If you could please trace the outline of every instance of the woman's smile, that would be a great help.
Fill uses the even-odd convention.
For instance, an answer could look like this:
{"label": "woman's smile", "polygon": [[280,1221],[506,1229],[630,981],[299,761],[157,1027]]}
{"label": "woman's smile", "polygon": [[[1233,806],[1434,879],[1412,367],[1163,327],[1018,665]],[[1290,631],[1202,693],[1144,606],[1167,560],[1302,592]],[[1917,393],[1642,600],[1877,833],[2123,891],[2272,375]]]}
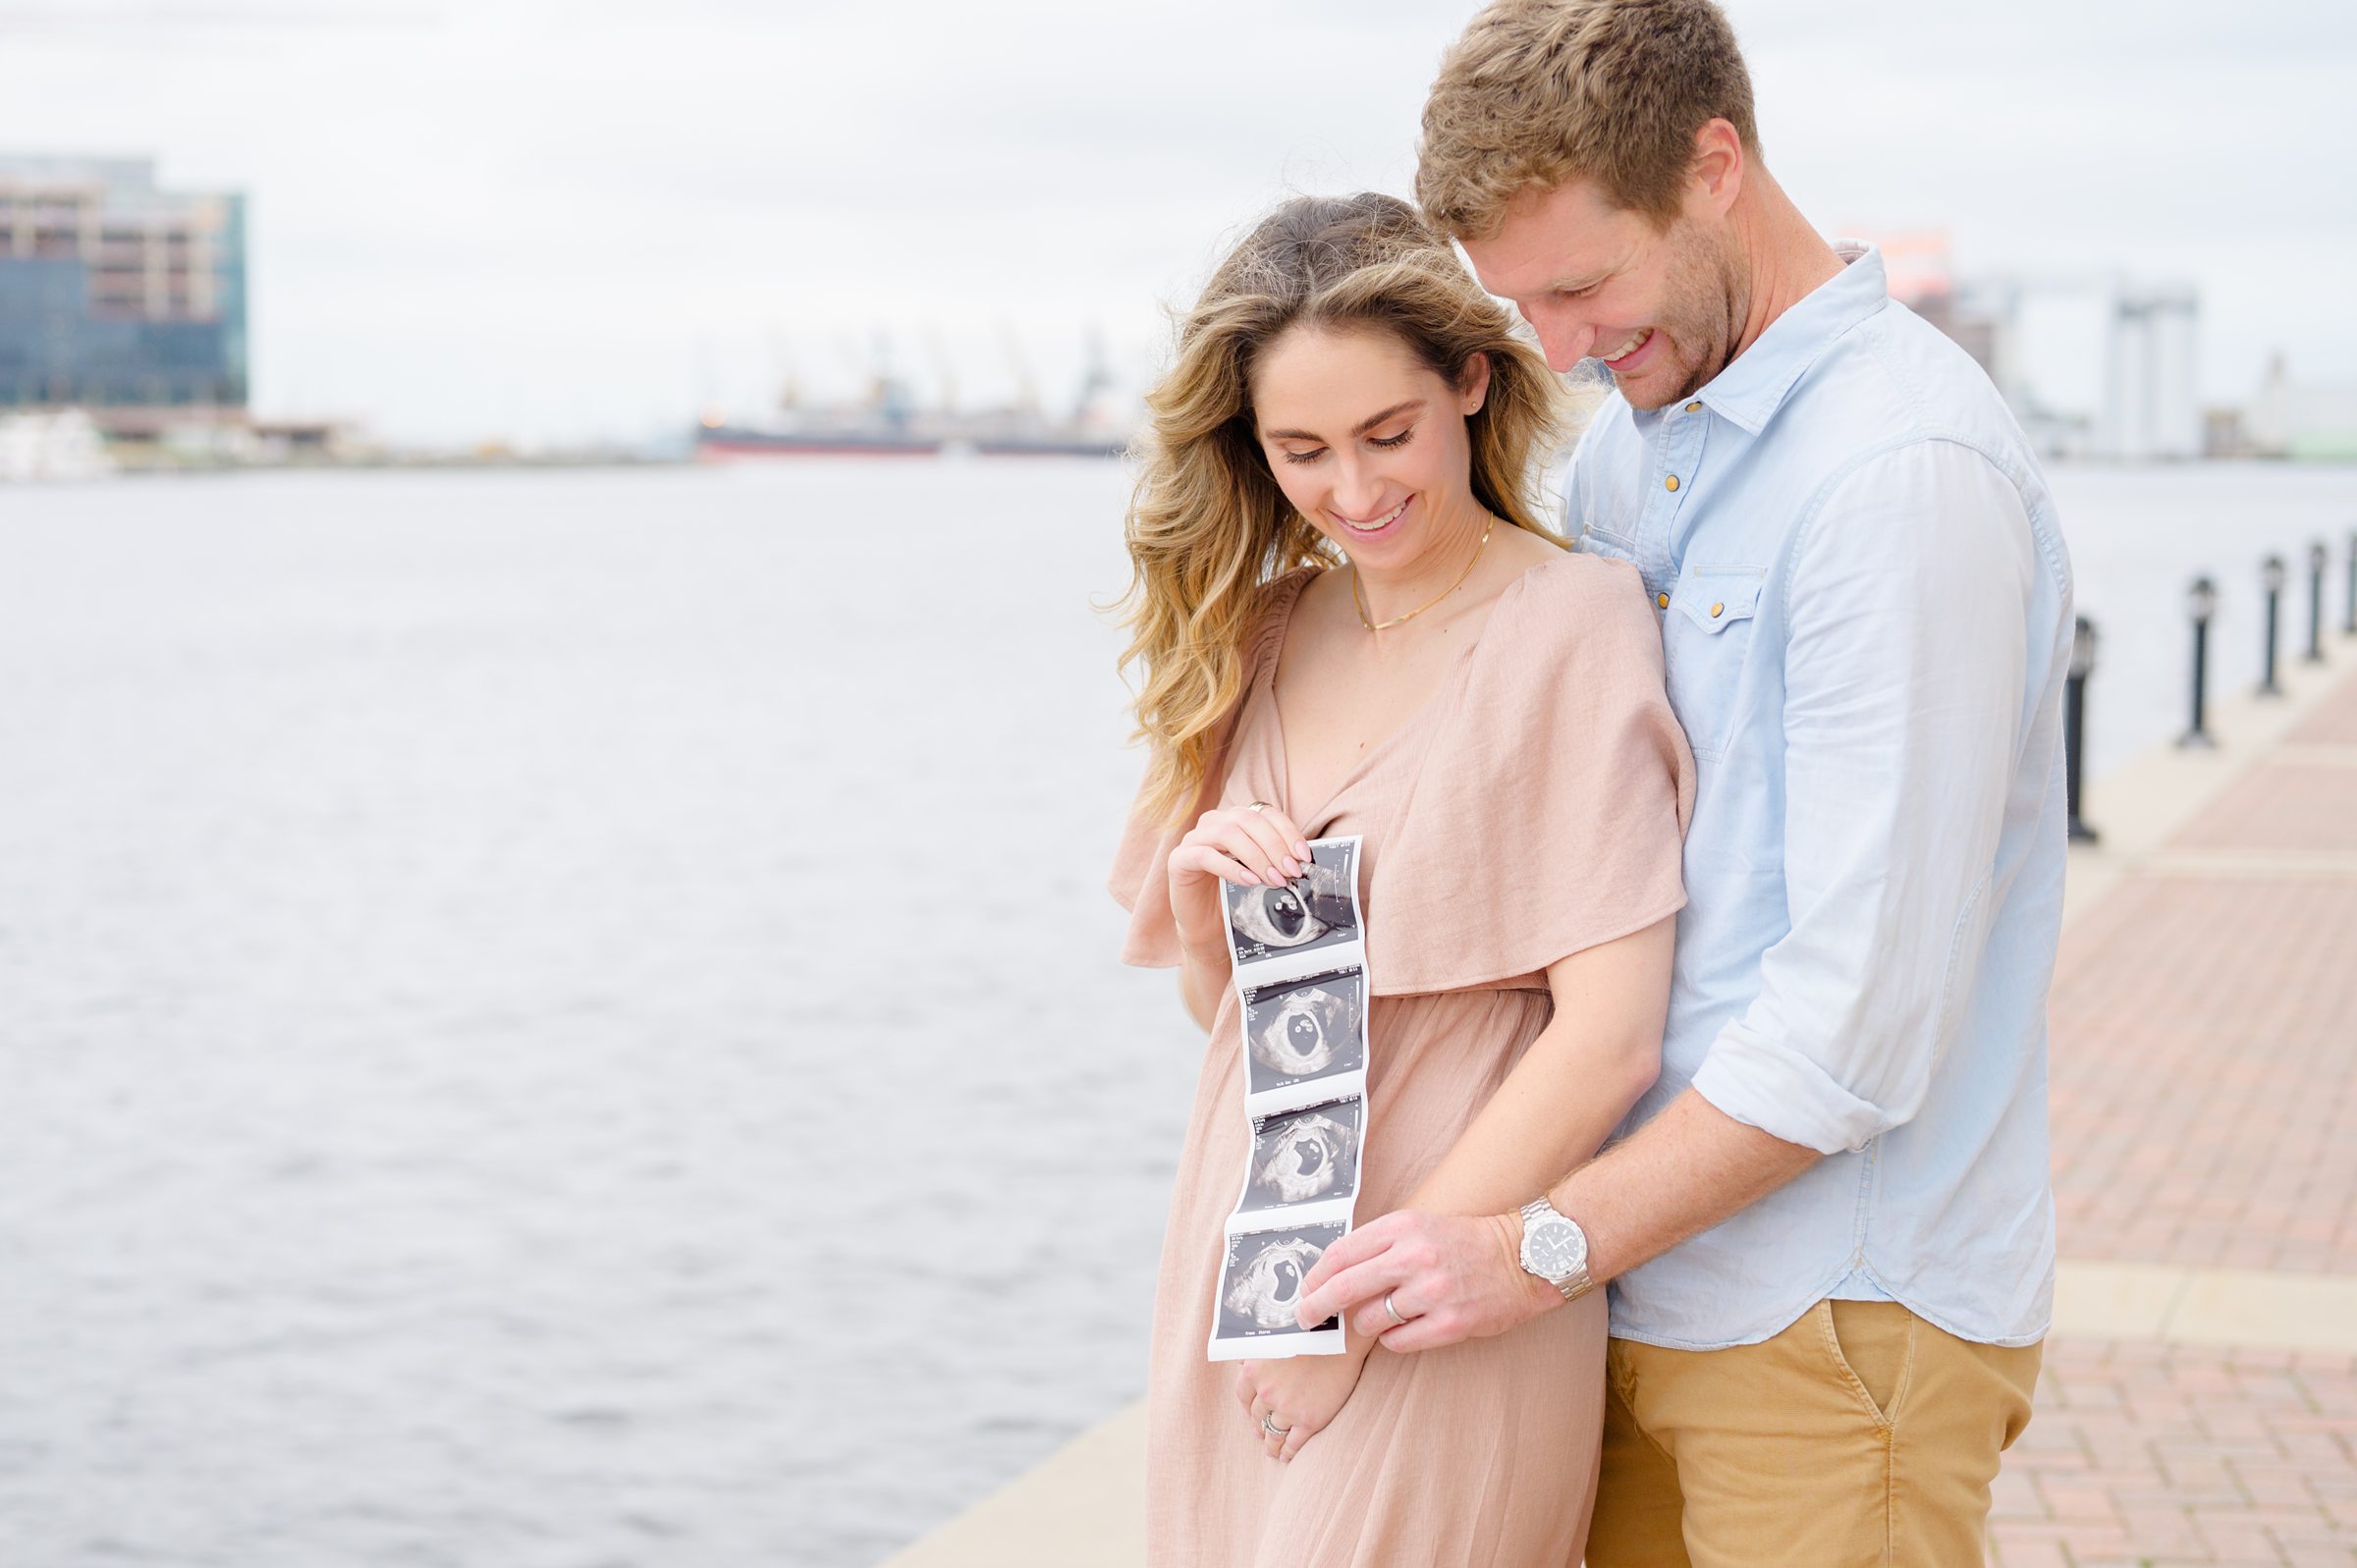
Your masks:
{"label": "woman's smile", "polygon": [[1388,511],[1366,521],[1361,521],[1329,510],[1329,515],[1340,525],[1354,535],[1364,538],[1374,538],[1392,531],[1407,512],[1414,499],[1412,495],[1398,503]]}

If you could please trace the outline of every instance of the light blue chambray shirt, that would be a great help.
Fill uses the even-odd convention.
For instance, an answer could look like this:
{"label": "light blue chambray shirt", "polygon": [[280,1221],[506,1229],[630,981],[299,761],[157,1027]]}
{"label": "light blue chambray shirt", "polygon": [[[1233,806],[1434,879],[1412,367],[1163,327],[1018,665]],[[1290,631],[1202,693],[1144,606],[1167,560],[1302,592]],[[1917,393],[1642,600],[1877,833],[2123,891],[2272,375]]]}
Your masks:
{"label": "light blue chambray shirt", "polygon": [[1689,1085],[1727,1115],[1828,1157],[1786,1187],[1612,1283],[1612,1332],[1656,1344],[1704,1350],[1767,1339],[1822,1299],[1894,1299],[1942,1328],[1978,1342],[2020,1346],[2043,1336],[2051,1317],[2054,1248],[2047,1116],[2046,1008],[2064,890],[2065,814],[2059,709],[2072,622],[2070,570],[2050,497],[2027,442],[1986,376],[1957,346],[1889,296],[1879,253],[1844,244],[1845,269],[1794,305],[1693,399],[1651,413],[1612,397],[1583,437],[1566,481],[1567,523],[1582,551],[1633,562],[1660,609],[1670,696],[1699,764],[1662,1073],[1621,1130],[1652,1117]]}

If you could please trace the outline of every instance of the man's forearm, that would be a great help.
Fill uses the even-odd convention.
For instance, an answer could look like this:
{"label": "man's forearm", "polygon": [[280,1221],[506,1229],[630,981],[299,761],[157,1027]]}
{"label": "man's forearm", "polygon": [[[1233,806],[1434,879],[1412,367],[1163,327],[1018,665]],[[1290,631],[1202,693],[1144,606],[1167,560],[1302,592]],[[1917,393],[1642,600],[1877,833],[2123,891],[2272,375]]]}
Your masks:
{"label": "man's forearm", "polygon": [[[1403,1352],[1436,1348],[1506,1331],[1562,1303],[1562,1298],[1516,1264],[1520,1215],[1462,1216],[1399,1209],[1334,1241],[1309,1275],[1297,1314],[1305,1325],[1343,1311],[1360,1333],[1382,1335],[1386,1347]],[[1589,1237],[1589,1273],[1598,1280],[1616,1277],[1719,1222],[1789,1181],[1822,1158],[1816,1151],[1785,1142],[1732,1119],[1689,1088],[1630,1139],[1557,1182],[1547,1196]],[[1416,1311],[1404,1325],[1383,1304],[1388,1293],[1403,1290]]]}
{"label": "man's forearm", "polygon": [[1690,1088],[1631,1137],[1557,1183],[1548,1194],[1555,1207],[1579,1224],[1589,1240],[1589,1271],[1601,1281],[1621,1274],[1718,1223],[1797,1177],[1823,1158],[1816,1150],[1788,1143],[1727,1115]]}

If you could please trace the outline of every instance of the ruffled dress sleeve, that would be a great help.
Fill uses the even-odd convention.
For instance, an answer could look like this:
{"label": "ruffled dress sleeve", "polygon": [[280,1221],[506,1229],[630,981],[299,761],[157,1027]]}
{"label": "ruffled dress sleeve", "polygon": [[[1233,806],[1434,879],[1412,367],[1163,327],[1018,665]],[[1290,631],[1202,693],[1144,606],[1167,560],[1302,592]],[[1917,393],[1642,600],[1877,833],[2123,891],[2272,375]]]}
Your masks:
{"label": "ruffled dress sleeve", "polygon": [[1145,788],[1142,783],[1119,844],[1107,885],[1111,894],[1130,916],[1120,955],[1124,963],[1144,967],[1177,968],[1184,958],[1168,897],[1166,865],[1171,853],[1204,810],[1210,809],[1223,793],[1237,725],[1281,650],[1293,602],[1317,569],[1304,567],[1272,583],[1269,606],[1255,628],[1247,655],[1244,685],[1235,707],[1221,722],[1220,738],[1196,800],[1174,821],[1157,818],[1144,811]]}
{"label": "ruffled dress sleeve", "polygon": [[1587,947],[1644,929],[1683,907],[1682,844],[1694,798],[1694,760],[1667,699],[1661,635],[1638,573],[1626,563],[1576,554],[1535,568],[1501,600],[1484,628],[1459,697],[1436,725],[1413,785],[1372,866],[1368,902],[1370,968],[1379,994],[1433,993],[1520,980]]}

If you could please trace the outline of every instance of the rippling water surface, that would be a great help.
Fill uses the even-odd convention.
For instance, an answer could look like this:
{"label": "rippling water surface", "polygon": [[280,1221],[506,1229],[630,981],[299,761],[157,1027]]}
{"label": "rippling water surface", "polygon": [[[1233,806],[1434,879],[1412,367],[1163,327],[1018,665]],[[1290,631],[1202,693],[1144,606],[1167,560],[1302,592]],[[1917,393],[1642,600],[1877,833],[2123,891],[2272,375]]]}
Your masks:
{"label": "rippling water surface", "polygon": [[[0,491],[0,1526],[8,1564],[293,1568],[390,1564],[862,1568],[1136,1392],[1161,1214],[1199,1051],[1163,976],[1122,972],[1101,873],[1134,775],[1111,663],[1119,640],[1087,603],[1120,588],[1121,470],[1106,464],[941,462],[628,472],[268,475]],[[2255,674],[2257,556],[2357,524],[2357,473],[2206,467],[2057,474],[2086,602],[2109,633],[2092,715],[2099,770],[2182,724],[2181,578],[2203,565],[2222,571],[2221,688]]]}

